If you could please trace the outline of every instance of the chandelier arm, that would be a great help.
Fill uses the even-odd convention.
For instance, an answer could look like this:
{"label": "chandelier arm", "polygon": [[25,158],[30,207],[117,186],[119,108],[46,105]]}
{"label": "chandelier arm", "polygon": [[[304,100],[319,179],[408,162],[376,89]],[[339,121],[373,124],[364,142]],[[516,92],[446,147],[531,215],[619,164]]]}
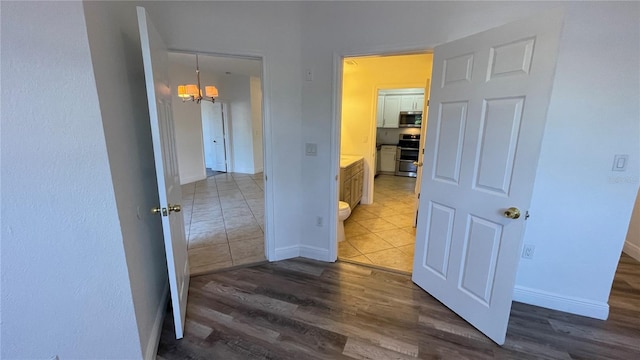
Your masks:
{"label": "chandelier arm", "polygon": [[200,72],[199,67],[198,54],[196,54],[196,70],[197,78],[198,96],[198,104],[202,98],[201,89]]}

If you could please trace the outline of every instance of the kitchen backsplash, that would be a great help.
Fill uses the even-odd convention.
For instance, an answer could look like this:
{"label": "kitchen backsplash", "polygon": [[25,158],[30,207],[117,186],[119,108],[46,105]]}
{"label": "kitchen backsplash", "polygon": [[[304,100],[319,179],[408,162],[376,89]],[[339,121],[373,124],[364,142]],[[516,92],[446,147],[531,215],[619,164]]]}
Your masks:
{"label": "kitchen backsplash", "polygon": [[376,144],[398,144],[399,134],[420,134],[421,128],[377,128],[376,135]]}

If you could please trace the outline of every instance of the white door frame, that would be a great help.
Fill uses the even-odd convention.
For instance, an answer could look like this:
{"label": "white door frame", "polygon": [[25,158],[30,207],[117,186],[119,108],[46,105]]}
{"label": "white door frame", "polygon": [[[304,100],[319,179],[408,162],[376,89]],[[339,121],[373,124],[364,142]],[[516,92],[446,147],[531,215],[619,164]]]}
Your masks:
{"label": "white door frame", "polygon": [[[429,47],[381,48],[370,49],[348,52],[333,52],[333,93],[331,131],[330,156],[331,165],[330,180],[330,193],[333,194],[330,201],[330,209],[337,209],[329,212],[330,237],[329,242],[329,261],[336,261],[338,253],[337,237],[338,221],[338,216],[339,188],[338,181],[340,169],[339,163],[340,158],[341,121],[343,60],[349,57],[384,55],[385,56],[433,53],[433,46]],[[369,131],[371,140],[376,138],[376,124],[372,121],[372,127]],[[367,196],[373,199],[373,188],[370,183]],[[373,94],[377,97],[377,87]]]}
{"label": "white door frame", "polygon": [[[270,97],[270,90],[264,85],[270,83],[270,75],[267,64],[270,63],[270,59],[264,54],[260,52],[250,51],[244,51],[234,52],[233,54],[191,49],[170,48],[169,52],[194,54],[192,53],[196,53],[204,55],[259,60],[262,62],[262,72],[261,76],[262,100],[263,155],[264,173],[265,177],[272,174],[273,170],[271,159],[273,153],[271,133],[272,126]],[[265,256],[268,261],[272,261],[276,258],[275,251],[274,223],[273,218],[274,214],[273,207],[274,202],[272,181],[264,181],[265,205],[265,227],[264,231],[265,235]],[[230,163],[230,146],[228,140],[226,145],[227,157],[227,171],[233,171],[232,167]],[[229,140],[228,120],[226,115],[224,118],[227,138]],[[228,109],[226,104],[222,100],[223,110],[223,114],[228,114]]]}

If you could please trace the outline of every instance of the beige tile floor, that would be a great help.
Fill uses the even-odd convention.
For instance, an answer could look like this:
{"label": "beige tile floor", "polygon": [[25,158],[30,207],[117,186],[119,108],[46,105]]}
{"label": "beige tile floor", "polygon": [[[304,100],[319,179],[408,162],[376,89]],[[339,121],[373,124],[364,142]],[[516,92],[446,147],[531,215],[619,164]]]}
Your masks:
{"label": "beige tile floor", "polygon": [[254,263],[266,260],[264,253],[264,189],[262,173],[253,175],[233,173],[223,173],[208,178],[204,180],[182,186],[183,200],[183,211],[185,223],[185,231],[188,241],[188,249],[191,275],[195,275],[229,267]]}
{"label": "beige tile floor", "polygon": [[413,255],[415,240],[414,216],[415,208],[415,199],[414,190],[416,178],[412,178],[389,175],[379,175],[374,182],[374,203],[369,205],[357,205],[345,223],[345,241],[339,243],[338,255],[340,259],[356,262],[364,263],[407,272],[412,272]]}

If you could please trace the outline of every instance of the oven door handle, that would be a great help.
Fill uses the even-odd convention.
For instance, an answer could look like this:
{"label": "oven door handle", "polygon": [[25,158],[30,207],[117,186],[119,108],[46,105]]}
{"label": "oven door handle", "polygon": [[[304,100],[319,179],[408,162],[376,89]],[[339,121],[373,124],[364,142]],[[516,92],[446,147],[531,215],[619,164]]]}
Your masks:
{"label": "oven door handle", "polygon": [[396,161],[401,162],[406,162],[413,163],[416,161],[414,160],[409,160],[399,159]]}
{"label": "oven door handle", "polygon": [[398,147],[398,149],[403,150],[414,150],[418,151],[420,149],[416,147]]}

